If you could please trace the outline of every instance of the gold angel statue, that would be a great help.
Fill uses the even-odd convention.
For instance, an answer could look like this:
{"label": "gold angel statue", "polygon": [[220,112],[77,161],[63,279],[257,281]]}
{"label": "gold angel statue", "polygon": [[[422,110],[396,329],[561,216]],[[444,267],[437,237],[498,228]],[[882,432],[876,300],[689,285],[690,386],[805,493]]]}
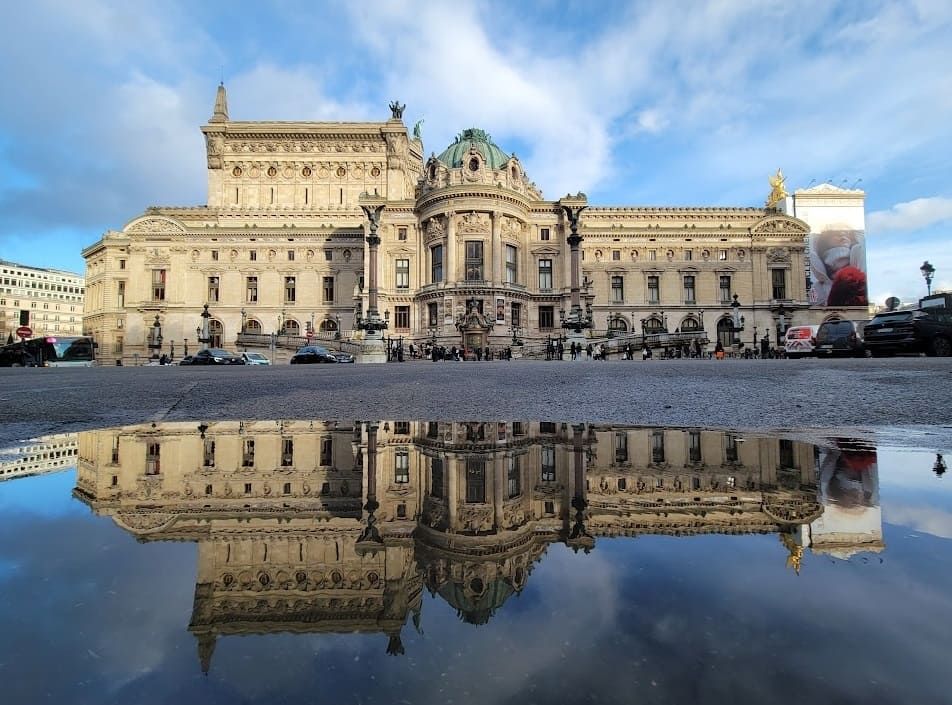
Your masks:
{"label": "gold angel statue", "polygon": [[776,175],[767,178],[772,188],[766,203],[766,208],[774,208],[783,200],[788,196],[784,182],[785,178],[782,173],[781,169],[778,168]]}

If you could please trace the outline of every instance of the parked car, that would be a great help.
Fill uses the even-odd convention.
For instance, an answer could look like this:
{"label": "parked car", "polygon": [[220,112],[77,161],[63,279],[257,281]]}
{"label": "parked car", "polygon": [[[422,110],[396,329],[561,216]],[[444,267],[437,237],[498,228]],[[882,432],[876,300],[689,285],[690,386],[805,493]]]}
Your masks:
{"label": "parked car", "polygon": [[260,353],[252,352],[244,352],[240,355],[246,365],[271,365],[270,359],[266,356]]}
{"label": "parked car", "polygon": [[819,327],[816,335],[815,352],[818,357],[835,355],[860,357],[865,356],[864,331],[867,321],[857,321],[842,319],[834,319],[822,323]]}
{"label": "parked car", "polygon": [[353,354],[341,351],[331,351],[331,354],[336,358],[338,363],[355,363],[355,358]]}
{"label": "parked car", "polygon": [[785,353],[788,358],[795,358],[813,355],[819,326],[795,326],[788,329],[785,336],[784,345]]}
{"label": "parked car", "polygon": [[191,360],[187,363],[184,361],[188,358],[184,358],[179,364],[200,365],[218,365],[245,364],[245,361],[237,355],[226,350],[222,349],[209,348],[199,351],[191,356]]}
{"label": "parked car", "polygon": [[922,353],[938,356],[949,356],[952,352],[952,310],[943,308],[885,312],[875,315],[867,326],[865,335],[867,348],[873,356],[884,356],[903,352]]}
{"label": "parked car", "polygon": [[327,349],[320,346],[305,346],[297,351],[290,359],[290,364],[332,363],[337,363],[338,361]]}

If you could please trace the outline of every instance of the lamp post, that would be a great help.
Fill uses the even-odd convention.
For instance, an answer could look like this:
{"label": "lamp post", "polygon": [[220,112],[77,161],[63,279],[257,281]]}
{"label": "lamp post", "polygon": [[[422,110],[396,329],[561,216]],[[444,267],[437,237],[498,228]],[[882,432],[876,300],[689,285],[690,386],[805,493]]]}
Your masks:
{"label": "lamp post", "polygon": [[247,311],[243,306],[240,311],[241,315],[241,327],[240,331],[242,334],[246,333],[247,327]]}
{"label": "lamp post", "polygon": [[641,320],[640,318],[641,330],[643,339],[646,341],[647,335],[647,331],[646,327],[647,319],[643,318]]}
{"label": "lamp post", "polygon": [[935,462],[933,468],[934,473],[939,477],[940,477],[946,472],[947,468],[946,462],[945,462],[941,453],[937,453]]}
{"label": "lamp post", "polygon": [[579,334],[586,328],[590,328],[592,323],[591,316],[586,316],[581,307],[579,276],[580,263],[579,246],[583,239],[578,231],[580,213],[588,207],[583,195],[579,194],[575,197],[567,197],[560,200],[560,207],[564,212],[570,232],[567,242],[570,247],[570,266],[571,278],[570,311],[562,320],[562,327]]}
{"label": "lamp post", "polygon": [[157,315],[156,313],[154,321],[150,330],[148,346],[151,351],[150,357],[153,359],[158,359],[163,339],[161,326],[158,313]]}
{"label": "lamp post", "polygon": [[210,336],[210,319],[211,315],[208,309],[208,305],[207,303],[203,305],[203,310],[201,314],[202,320],[200,331],[201,336],[200,341],[204,349],[209,348]]}
{"label": "lamp post", "polygon": [[786,332],[787,328],[786,321],[786,317],[789,312],[781,304],[778,308],[777,315],[778,313],[778,326],[776,338],[778,342],[782,339]]}
{"label": "lamp post", "polygon": [[170,355],[169,357],[170,361],[175,359],[174,358],[174,340],[170,341]]}
{"label": "lamp post", "polygon": [[741,305],[738,300],[738,295],[734,293],[732,302],[730,305],[732,309],[732,340],[733,344],[739,344],[739,333],[744,330],[745,319],[740,313],[740,309]]}
{"label": "lamp post", "polygon": [[189,355],[188,348],[188,339],[184,337],[184,347],[183,356],[187,356]]}
{"label": "lamp post", "polygon": [[[335,339],[340,341],[341,337],[340,323],[341,319],[339,314],[335,314],[334,318],[336,326],[335,329]],[[313,329],[313,313],[312,315],[312,331]]]}
{"label": "lamp post", "polygon": [[926,282],[927,286],[927,295],[931,295],[931,285],[935,271],[935,267],[925,260],[923,264],[920,268],[920,271]]}

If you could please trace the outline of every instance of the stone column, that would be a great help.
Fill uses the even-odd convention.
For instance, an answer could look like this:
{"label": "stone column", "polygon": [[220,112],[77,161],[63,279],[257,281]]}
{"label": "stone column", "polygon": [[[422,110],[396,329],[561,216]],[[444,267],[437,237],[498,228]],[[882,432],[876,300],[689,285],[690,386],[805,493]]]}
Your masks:
{"label": "stone column", "polygon": [[444,266],[444,280],[448,283],[456,283],[456,225],[454,212],[447,214],[447,226],[446,231],[447,235],[446,246],[446,256]]}
{"label": "stone column", "polygon": [[502,267],[501,221],[504,216],[498,211],[492,212],[492,233],[491,237],[492,257],[492,283],[499,286],[502,282],[502,275],[501,271]]}
{"label": "stone column", "polygon": [[504,529],[504,517],[503,504],[506,497],[507,479],[507,475],[506,458],[500,454],[492,460],[491,466],[494,474],[493,479],[493,498],[494,520],[494,527],[496,531],[500,531]]}
{"label": "stone column", "polygon": [[447,454],[445,464],[446,493],[447,511],[447,533],[456,533],[457,529],[458,497],[458,465],[457,458],[453,455]]}

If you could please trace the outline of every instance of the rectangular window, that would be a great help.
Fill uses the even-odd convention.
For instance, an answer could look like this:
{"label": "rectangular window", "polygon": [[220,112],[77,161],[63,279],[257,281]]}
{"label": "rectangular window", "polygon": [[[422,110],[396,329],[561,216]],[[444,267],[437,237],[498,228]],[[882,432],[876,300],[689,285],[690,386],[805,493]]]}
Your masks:
{"label": "rectangular window", "polygon": [[615,432],[615,463],[626,463],[628,460],[628,438],[626,432]]}
{"label": "rectangular window", "polygon": [[217,303],[219,300],[219,277],[213,276],[208,278],[208,288],[207,299],[208,303]]}
{"label": "rectangular window", "polygon": [[281,466],[285,467],[289,467],[293,465],[293,455],[294,443],[292,438],[283,438],[282,441]]}
{"label": "rectangular window", "polygon": [[540,259],[538,264],[539,278],[539,290],[551,290],[553,287],[553,268],[551,259]]}
{"label": "rectangular window", "polygon": [[652,463],[663,463],[665,459],[664,436],[663,431],[658,430],[652,432]]}
{"label": "rectangular window", "polygon": [[333,251],[329,249],[328,249],[324,251],[325,259],[325,261],[333,261]]}
{"label": "rectangular window", "polygon": [[719,283],[720,299],[721,303],[729,303],[731,300],[731,277],[727,275],[721,275],[719,278]]}
{"label": "rectangular window", "polygon": [[166,269],[154,269],[152,272],[152,301],[164,301],[166,293]]}
{"label": "rectangular window", "polygon": [[438,245],[431,248],[431,283],[438,283],[443,281],[443,245]]}
{"label": "rectangular window", "polygon": [[256,261],[257,259],[257,254],[256,250],[250,250],[249,253],[249,260],[252,261]]}
{"label": "rectangular window", "polygon": [[656,275],[652,275],[647,277],[648,291],[648,304],[658,304],[660,300],[660,296],[659,277]]}
{"label": "rectangular window", "polygon": [[295,251],[293,250],[289,250],[287,254],[288,256],[288,261],[294,261],[295,259]]}
{"label": "rectangular window", "polygon": [[395,285],[397,289],[409,289],[410,285],[410,259],[397,259],[395,262]]}
{"label": "rectangular window", "polygon": [[556,478],[556,470],[555,451],[554,447],[544,445],[541,449],[541,480],[544,482],[554,482]]}
{"label": "rectangular window", "polygon": [[407,241],[408,231],[408,227],[398,227],[397,232],[398,230],[398,240],[403,241]]}
{"label": "rectangular window", "polygon": [[540,330],[554,329],[554,306],[539,306],[539,326]]}
{"label": "rectangular window", "polygon": [[726,437],[726,452],[725,450],[726,461],[730,463],[736,463],[738,460],[738,453],[736,436],[732,434],[727,434]]}
{"label": "rectangular window", "polygon": [[687,249],[684,253],[684,259],[687,261],[692,261],[693,259],[693,251]]}
{"label": "rectangular window", "polygon": [[701,435],[699,431],[691,431],[689,434],[689,460],[693,463],[698,463],[702,461],[701,450]]}
{"label": "rectangular window", "polygon": [[217,250],[211,250],[211,257],[212,261],[218,261],[219,259],[219,251]]}
{"label": "rectangular window", "polygon": [[395,328],[398,329],[405,330],[410,328],[410,306],[395,306]]}
{"label": "rectangular window", "polygon": [[394,482],[397,484],[405,484],[409,483],[409,453],[406,451],[397,451],[395,454],[395,469]]}
{"label": "rectangular window", "polygon": [[428,326],[438,326],[438,303],[429,303],[427,307],[428,317]]}
{"label": "rectangular window", "polygon": [[467,241],[465,244],[465,279],[468,281],[479,281],[483,279],[483,243],[480,241]]}
{"label": "rectangular window", "polygon": [[292,276],[287,276],[284,281],[284,297],[285,303],[294,303],[296,300],[296,278]]}
{"label": "rectangular window", "polygon": [[649,250],[648,251],[648,260],[651,261],[656,261],[657,259],[657,251],[653,249]]}
{"label": "rectangular window", "polygon": [[683,277],[684,295],[684,304],[694,304],[696,301],[695,278],[693,275],[687,275]]}
{"label": "rectangular window", "polygon": [[410,435],[410,423],[405,421],[395,421],[393,425],[393,431],[395,435]]}
{"label": "rectangular window", "polygon": [[521,495],[521,472],[519,456],[510,456],[508,459],[508,498],[512,499]]}
{"label": "rectangular window", "polygon": [[332,466],[333,446],[333,441],[332,437],[321,437],[320,454],[320,466]]}
{"label": "rectangular window", "polygon": [[328,303],[334,302],[334,276],[325,276],[323,279],[322,293],[323,299],[322,297],[323,302]]}
{"label": "rectangular window", "polygon": [[249,303],[256,303],[258,300],[258,279],[256,276],[246,277],[246,301]]}
{"label": "rectangular window", "polygon": [[771,269],[772,289],[772,299],[787,299],[786,284],[786,270],[782,269]]}
{"label": "rectangular window", "polygon": [[506,245],[506,263],[505,282],[511,284],[518,283],[517,258],[517,247],[510,245]]}
{"label": "rectangular window", "polygon": [[120,258],[119,263],[119,269],[123,271],[126,267],[126,260]]}
{"label": "rectangular window", "polygon": [[624,287],[623,285],[624,277],[616,275],[611,277],[611,299],[612,303],[624,303]]}
{"label": "rectangular window", "polygon": [[727,250],[721,249],[722,250],[718,250],[718,260],[722,261],[726,261],[728,257],[726,256],[728,255]]}
{"label": "rectangular window", "polygon": [[621,259],[621,254],[620,250],[612,250],[612,261],[620,261]]}
{"label": "rectangular window", "polygon": [[430,459],[431,465],[431,477],[430,496],[438,498],[442,498],[443,494],[443,477],[444,471],[442,458],[435,457]]}
{"label": "rectangular window", "polygon": [[781,468],[795,468],[793,441],[786,439],[781,439],[779,442],[779,460]]}
{"label": "rectangular window", "polygon": [[117,282],[117,306],[121,308],[125,306],[125,295],[126,283],[123,279]]}
{"label": "rectangular window", "polygon": [[215,467],[215,439],[204,438],[203,455],[203,467]]}
{"label": "rectangular window", "polygon": [[242,467],[253,467],[255,458],[255,443],[254,439],[245,439],[243,444],[242,463]]}
{"label": "rectangular window", "polygon": [[550,228],[546,227],[542,227],[544,228],[540,228],[540,240],[546,241],[550,240]]}
{"label": "rectangular window", "polygon": [[513,302],[510,306],[511,314],[510,322],[512,326],[521,327],[522,323],[522,304]]}
{"label": "rectangular window", "polygon": [[485,460],[477,458],[471,458],[466,460],[466,503],[485,503],[486,475],[485,464]]}
{"label": "rectangular window", "polygon": [[151,442],[147,444],[146,463],[146,475],[156,475],[160,474],[160,444],[156,442]]}

